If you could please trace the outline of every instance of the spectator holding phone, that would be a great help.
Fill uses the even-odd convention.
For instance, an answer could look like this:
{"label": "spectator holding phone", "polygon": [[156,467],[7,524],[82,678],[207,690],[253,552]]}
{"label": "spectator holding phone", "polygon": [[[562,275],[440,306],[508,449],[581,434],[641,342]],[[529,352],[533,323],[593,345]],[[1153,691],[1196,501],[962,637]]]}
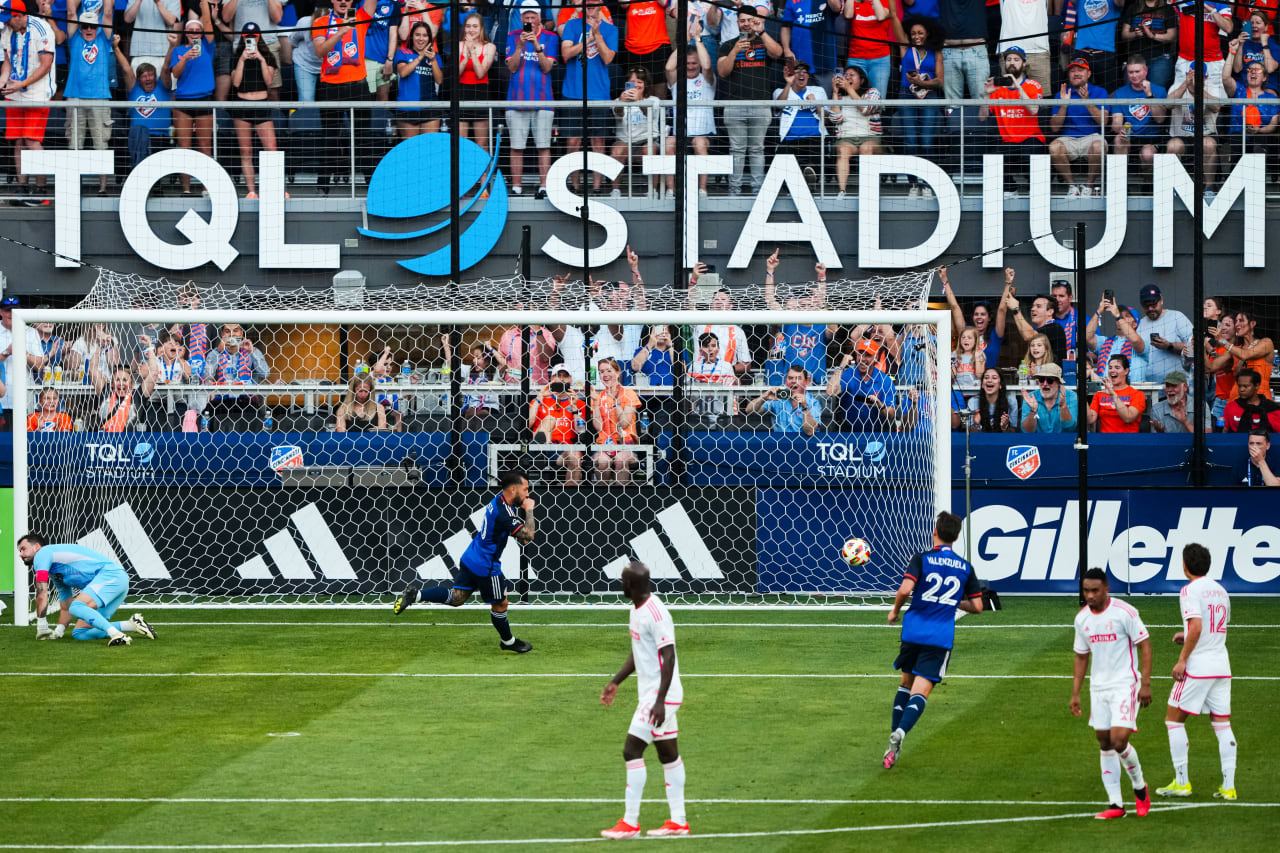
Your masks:
{"label": "spectator holding phone", "polygon": [[[536,398],[531,405],[530,425],[535,443],[566,445],[577,445],[586,431],[586,403],[572,388],[568,370],[560,366],[543,394]],[[564,469],[566,485],[576,486],[582,482],[584,474],[583,467],[584,454],[582,450],[567,448],[556,456],[556,464]]]}
{"label": "spectator holding phone", "polygon": [[[232,83],[237,101],[266,102],[269,90],[279,73],[278,63],[273,53],[261,45],[262,31],[258,24],[251,21],[244,25],[233,62]],[[275,130],[270,111],[265,109],[239,109],[231,108],[240,151],[241,171],[245,178],[247,199],[257,199],[255,179],[253,137],[256,131],[263,151],[277,151]]]}
{"label": "spectator holding phone", "polygon": [[[721,81],[717,88],[717,99],[722,101],[769,100],[772,93],[775,63],[782,55],[782,46],[766,32],[759,11],[753,6],[743,4],[738,13],[739,39],[722,43],[717,57],[717,70]],[[746,165],[750,161],[752,192],[758,192],[765,175],[764,144],[773,113],[769,107],[727,105],[722,116],[729,136],[729,146],[733,164],[729,190],[730,197],[740,196]]]}
{"label": "spectator holding phone", "polygon": [[[507,94],[508,101],[550,101],[554,99],[551,74],[559,55],[560,42],[554,33],[543,29],[539,0],[524,0],[520,5],[522,28],[508,34],[505,59],[510,76]],[[524,152],[531,131],[538,154],[539,187],[536,198],[545,198],[547,177],[551,160],[551,141],[554,118],[553,110],[544,108],[505,110],[509,137],[511,176],[511,192],[519,196],[523,191]]]}
{"label": "spectator holding phone", "polygon": [[[201,105],[190,105],[186,103],[209,100],[215,89],[213,62],[216,44],[208,4],[201,4],[201,18],[186,21],[179,41],[171,50],[168,63],[175,81],[173,119],[175,134],[180,148],[192,149],[193,133],[196,147],[207,156],[212,157],[213,108]],[[179,172],[183,195],[190,196],[195,194],[190,187],[191,176],[185,172]]]}
{"label": "spectator holding phone", "polygon": [[1189,347],[1192,337],[1192,324],[1186,316],[1176,309],[1166,309],[1160,288],[1153,284],[1146,284],[1139,292],[1143,315],[1138,325],[1137,332],[1141,340],[1134,346],[1135,356],[1133,382],[1156,381],[1172,370],[1182,370],[1184,355],[1190,355]]}
{"label": "spectator holding phone", "polygon": [[802,434],[812,437],[818,428],[822,412],[821,398],[808,391],[811,377],[803,365],[792,365],[786,375],[784,389],[767,388],[763,393],[746,404],[745,412],[749,414],[760,411],[771,413],[774,419],[773,432],[783,434]]}
{"label": "spectator holding phone", "polygon": [[852,157],[883,153],[882,139],[883,129],[881,118],[882,109],[879,104],[883,94],[871,85],[863,69],[853,65],[842,75],[836,72],[832,81],[832,98],[843,103],[828,110],[828,118],[838,126],[836,171],[838,187],[837,199],[845,199]]}
{"label": "spectator holding phone", "polygon": [[988,100],[1009,102],[1008,106],[982,106],[979,111],[979,119],[984,121],[990,116],[994,117],[1000,137],[1000,150],[1007,156],[1014,156],[1018,171],[1022,175],[1028,174],[1026,156],[1045,153],[1045,138],[1037,117],[1040,107],[1033,102],[1043,100],[1043,90],[1037,81],[1026,77],[1026,58],[1020,48],[1013,47],[1004,51],[1002,59],[1003,76],[988,79],[983,86]]}
{"label": "spectator holding phone", "polygon": [[[938,106],[923,106],[929,101],[939,99],[944,88],[945,72],[941,54],[943,35],[935,19],[916,16],[908,19],[905,23],[909,45],[904,48],[902,56],[900,89],[902,97],[913,96],[923,104],[918,108],[902,108],[903,128],[906,154],[932,159],[935,134],[941,126],[942,108]],[[916,175],[908,175],[909,186],[908,198],[933,198],[933,191],[926,185],[918,185]]]}

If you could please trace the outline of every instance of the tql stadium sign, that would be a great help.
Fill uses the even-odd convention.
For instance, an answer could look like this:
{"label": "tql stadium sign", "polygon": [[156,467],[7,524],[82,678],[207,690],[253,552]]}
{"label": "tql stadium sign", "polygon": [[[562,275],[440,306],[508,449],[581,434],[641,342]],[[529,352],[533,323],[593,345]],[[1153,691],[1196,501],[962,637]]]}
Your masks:
{"label": "tql stadium sign", "polygon": [[[821,213],[794,155],[773,157],[761,188],[747,212],[727,267],[747,268],[761,244],[807,244],[814,258],[833,270],[843,266],[828,227],[856,216],[858,268],[866,269],[910,269],[929,264],[948,250],[958,233],[962,216],[960,194],[953,179],[938,165],[923,158],[898,155],[858,156],[858,210]],[[211,263],[224,271],[240,253],[233,244],[240,212],[234,180],[217,161],[195,150],[171,149],[148,156],[126,177],[120,197],[119,220],[126,242],[141,259],[163,270],[191,270]],[[548,198],[564,225],[540,246],[546,256],[569,267],[601,267],[619,258],[629,242],[629,225],[623,213],[604,199],[590,201],[587,218],[606,235],[597,246],[581,247],[581,197],[569,189],[568,176],[583,167],[584,154],[569,154],[553,162],[548,178]],[[76,267],[81,254],[80,177],[115,173],[112,151],[23,151],[21,165],[25,174],[54,176],[55,266]],[[259,152],[258,268],[263,269],[337,269],[341,264],[341,243],[288,243],[285,238],[285,153]],[[881,180],[883,175],[913,175],[934,190],[938,207],[915,211],[917,219],[933,226],[930,234],[915,246],[886,248],[881,245]],[[1195,186],[1177,156],[1160,154],[1153,159],[1152,267],[1173,267],[1175,208],[1192,209]],[[1236,202],[1242,202],[1245,222],[1265,220],[1265,154],[1242,154],[1214,198],[1204,204],[1203,233],[1212,238]],[[152,187],[165,177],[185,172],[208,190],[208,218],[189,208],[175,225],[186,243],[170,243],[155,233],[145,206]],[[1128,173],[1125,155],[1106,156],[1103,232],[1086,251],[1086,266],[1094,269],[1114,259],[1125,240],[1128,222]],[[488,199],[465,201],[463,213],[475,206],[484,227],[467,227],[463,234],[464,269],[478,262],[493,246],[506,223],[507,191],[495,161],[465,170],[482,176]],[[1051,164],[1047,154],[1030,157],[1029,227],[1036,250],[1051,266],[1073,268],[1075,251],[1057,240],[1051,220]],[[982,235],[983,267],[1003,266],[1006,173],[1003,154],[983,156]],[[731,173],[731,156],[693,155],[686,157],[684,265],[692,268],[700,248],[698,176]],[[1266,243],[1240,229],[1242,263],[1245,268],[1264,268]],[[424,275],[448,275],[447,252],[401,261],[400,265]],[[611,179],[623,169],[618,160],[593,152],[584,155],[587,168]],[[675,156],[643,156],[642,169],[646,175],[674,175]],[[383,239],[412,239],[447,228],[448,222],[402,233],[350,229]],[[794,205],[793,222],[770,221],[784,189]],[[386,156],[393,162],[399,148],[427,137],[406,139]],[[371,192],[368,212],[378,215]]]}

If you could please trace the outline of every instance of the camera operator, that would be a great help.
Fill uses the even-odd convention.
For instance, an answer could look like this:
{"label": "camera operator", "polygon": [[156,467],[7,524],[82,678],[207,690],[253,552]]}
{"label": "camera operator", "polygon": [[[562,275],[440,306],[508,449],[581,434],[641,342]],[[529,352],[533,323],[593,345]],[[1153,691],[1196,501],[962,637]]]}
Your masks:
{"label": "camera operator", "polygon": [[[554,373],[549,384],[531,404],[530,424],[535,442],[563,445],[579,445],[581,434],[586,432],[586,405],[580,395],[573,390],[568,369],[561,366]],[[566,485],[579,485],[583,478],[583,451],[576,449],[566,449],[556,457],[556,464],[564,469]]]}
{"label": "camera operator", "polygon": [[763,393],[746,404],[745,412],[749,414],[759,411],[769,412],[774,416],[773,432],[784,434],[801,434],[812,436],[817,431],[822,411],[821,399],[807,390],[811,380],[810,373],[801,365],[792,365],[785,376],[785,389],[767,388]]}

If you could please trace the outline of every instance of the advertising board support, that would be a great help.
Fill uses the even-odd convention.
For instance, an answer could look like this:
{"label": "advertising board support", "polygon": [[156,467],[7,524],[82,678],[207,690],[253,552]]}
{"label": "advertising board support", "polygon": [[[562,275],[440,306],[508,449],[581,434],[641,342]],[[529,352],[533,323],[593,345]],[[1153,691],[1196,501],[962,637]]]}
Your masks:
{"label": "advertising board support", "polygon": [[[1083,584],[1083,574],[1089,568],[1088,551],[1088,422],[1087,415],[1089,410],[1087,396],[1089,371],[1087,367],[1087,357],[1082,346],[1082,329],[1077,321],[1076,334],[1077,421],[1078,487],[1078,500],[1084,516],[1079,525],[1079,604],[1084,605]],[[1080,309],[1085,311],[1087,278],[1086,247],[1087,228],[1085,223],[1077,222],[1075,229],[1075,296]]]}
{"label": "advertising board support", "polygon": [[[1207,394],[1203,376],[1202,342],[1206,332],[1203,314],[1204,294],[1204,237],[1203,233],[1204,211],[1204,123],[1200,117],[1204,116],[1204,85],[1193,86],[1195,111],[1193,177],[1194,189],[1192,238],[1193,242],[1193,319],[1191,388],[1202,407],[1212,403],[1212,395]],[[1206,459],[1203,418],[1198,411],[1193,414],[1192,473],[1195,487],[1204,487]],[[1205,69],[1204,44],[1204,27],[1198,25],[1195,34],[1196,69]],[[1195,0],[1196,21],[1204,21],[1205,0]]]}

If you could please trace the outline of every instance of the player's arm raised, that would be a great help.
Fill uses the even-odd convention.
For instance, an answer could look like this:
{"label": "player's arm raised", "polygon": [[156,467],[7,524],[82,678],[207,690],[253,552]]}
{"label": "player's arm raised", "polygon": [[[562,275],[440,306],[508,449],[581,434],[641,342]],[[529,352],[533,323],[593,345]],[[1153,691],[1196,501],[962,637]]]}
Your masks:
{"label": "player's arm raised", "polygon": [[522,507],[524,511],[524,521],[522,526],[513,534],[517,540],[523,544],[527,544],[532,542],[536,533],[534,514],[535,501],[531,498],[526,498],[523,502]]}
{"label": "player's arm raised", "polygon": [[628,678],[635,671],[634,654],[629,654],[623,666],[615,676],[606,685],[601,694],[601,703],[607,706],[611,706],[616,696],[620,684]]}
{"label": "player's arm raised", "polygon": [[673,678],[676,665],[676,649],[674,643],[658,648],[661,672],[659,689],[650,714],[650,723],[655,727],[661,727],[665,721],[665,701]]}
{"label": "player's arm raised", "polygon": [[1138,694],[1139,705],[1144,708],[1149,706],[1153,700],[1150,681],[1153,662],[1153,653],[1152,646],[1149,636],[1137,644],[1141,669],[1141,682]]}
{"label": "player's arm raised", "polygon": [[1090,654],[1075,652],[1073,666],[1073,677],[1072,692],[1070,702],[1070,709],[1072,714],[1077,717],[1082,716],[1082,709],[1080,697],[1080,693],[1088,666]]}

